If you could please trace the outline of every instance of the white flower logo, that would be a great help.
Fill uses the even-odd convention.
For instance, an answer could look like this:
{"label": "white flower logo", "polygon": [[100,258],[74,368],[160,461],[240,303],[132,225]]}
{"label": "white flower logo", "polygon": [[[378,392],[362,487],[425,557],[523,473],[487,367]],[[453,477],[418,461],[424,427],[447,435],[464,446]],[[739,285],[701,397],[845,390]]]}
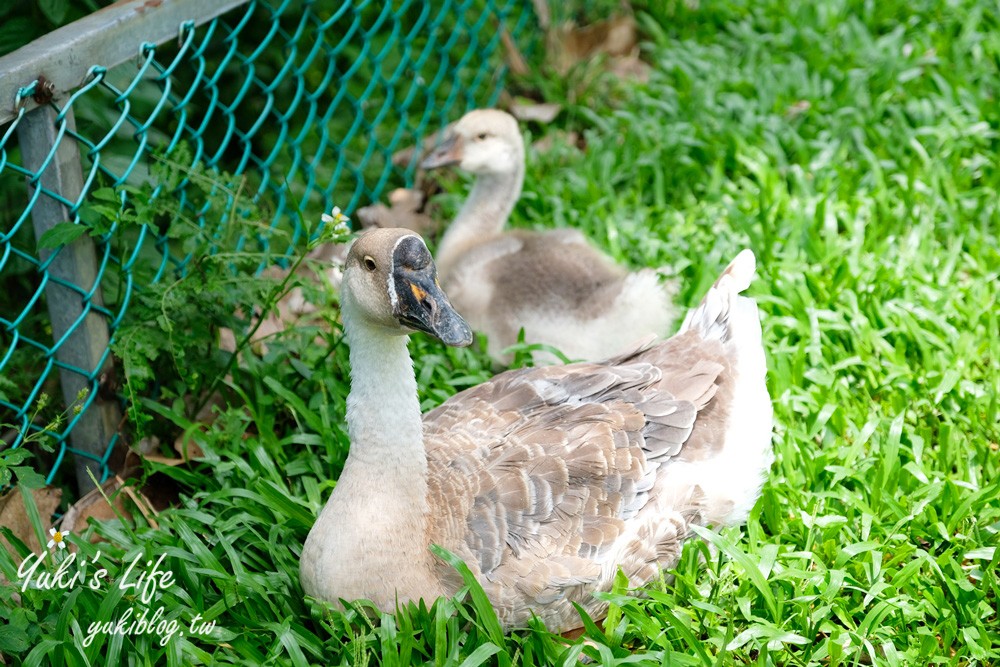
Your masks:
{"label": "white flower logo", "polygon": [[52,538],[48,542],[46,547],[51,548],[57,545],[59,549],[66,549],[65,537],[69,535],[71,531],[58,531],[53,527],[49,529],[49,533]]}

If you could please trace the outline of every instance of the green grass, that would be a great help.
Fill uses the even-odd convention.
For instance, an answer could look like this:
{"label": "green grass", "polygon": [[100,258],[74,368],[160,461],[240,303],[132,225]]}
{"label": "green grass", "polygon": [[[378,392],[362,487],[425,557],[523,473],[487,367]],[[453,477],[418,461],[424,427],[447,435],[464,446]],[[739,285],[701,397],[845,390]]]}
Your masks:
{"label": "green grass", "polygon": [[[778,0],[650,3],[639,15],[653,72],[648,84],[590,83],[592,96],[574,95],[559,123],[586,133],[586,152],[564,145],[542,155],[530,150],[527,184],[513,224],[529,227],[574,226],[631,266],[672,266],[682,282],[682,301],[694,304],[727,260],[748,245],[761,265],[751,292],[761,306],[775,415],[775,465],[748,526],[690,541],[670,579],[649,586],[641,597],[619,589],[605,630],[588,624],[589,646],[553,637],[537,626],[504,638],[474,588],[467,594],[371,621],[363,603],[341,614],[304,601],[296,572],[301,545],[345,458],[346,350],[337,333],[324,334],[329,346],[311,345],[315,331],[301,331],[235,376],[233,386],[248,407],[227,410],[213,429],[191,427],[208,454],[206,463],[167,471],[185,485],[181,506],[158,517],[159,528],[114,521],[89,529],[106,542],[80,548],[116,575],[135,557],[164,560],[178,581],[150,604],[186,626],[197,613],[217,624],[207,637],[175,637],[163,647],[151,636],[97,636],[88,648],[81,645],[90,621],[114,619],[141,603],[109,582],[96,591],[25,591],[16,605],[11,590],[0,589],[8,625],[0,628],[0,648],[10,664],[319,664],[384,665],[574,664],[582,653],[600,664],[699,665],[987,665],[1000,663],[1000,622],[997,617],[1000,514],[1000,317],[1000,172],[1000,26],[994,6],[985,2],[822,2],[792,10]],[[416,335],[411,344],[426,407],[490,376],[484,350],[449,350]],[[16,581],[16,562],[0,557],[0,573]],[[565,95],[572,82],[552,83],[549,95]],[[532,127],[534,138],[560,128]]]}

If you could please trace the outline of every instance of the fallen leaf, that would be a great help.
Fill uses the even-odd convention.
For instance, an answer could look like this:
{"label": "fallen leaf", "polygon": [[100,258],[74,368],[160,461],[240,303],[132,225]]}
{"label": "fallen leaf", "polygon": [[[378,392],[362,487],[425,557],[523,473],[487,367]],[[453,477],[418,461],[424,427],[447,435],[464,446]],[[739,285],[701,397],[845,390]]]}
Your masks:
{"label": "fallen leaf", "polygon": [[598,48],[598,52],[602,52],[612,56],[624,56],[632,54],[637,45],[637,25],[635,19],[631,16],[623,16],[593,25],[599,34],[603,34],[603,41]]}
{"label": "fallen leaf", "polygon": [[401,227],[414,231],[425,237],[432,236],[438,231],[439,225],[425,211],[426,196],[423,191],[403,188],[399,188],[392,191],[388,196],[389,206],[379,203],[359,209],[354,213],[365,229]]}
{"label": "fallen leaf", "polygon": [[537,18],[539,27],[546,31],[551,23],[551,15],[547,0],[532,0],[533,9]]}
{"label": "fallen leaf", "polygon": [[616,77],[620,79],[626,79],[640,83],[645,83],[649,81],[652,69],[650,65],[639,58],[638,49],[634,53],[619,57],[610,58],[608,64],[609,71]]}
{"label": "fallen leaf", "polygon": [[[82,497],[67,510],[60,523],[60,529],[79,535],[88,525],[87,519],[92,518],[96,521],[106,521],[114,519],[118,516],[131,517],[130,511],[125,507],[122,496],[118,491],[125,482],[117,475],[104,483],[98,488],[93,489]],[[70,544],[70,550],[75,548]],[[91,541],[97,541],[96,537]]]}
{"label": "fallen leaf", "polygon": [[544,124],[551,123],[558,115],[562,111],[562,106],[557,103],[540,103],[525,101],[515,101],[509,108],[512,115],[520,121],[525,122],[538,122]]}
{"label": "fallen leaf", "polygon": [[[15,537],[22,541],[33,553],[41,553],[42,547],[27,514],[21,490],[14,488],[0,498],[0,525],[10,529]],[[51,527],[50,518],[58,506],[61,498],[62,490],[56,487],[48,486],[42,488],[30,489],[29,492],[34,500],[45,532]],[[0,535],[0,545],[8,549],[11,554],[15,553],[14,549],[4,537]]]}
{"label": "fallen leaf", "polygon": [[575,65],[588,61],[601,54],[614,57],[620,57],[632,54],[637,45],[637,26],[634,18],[630,16],[621,16],[580,27],[572,22],[566,22],[548,32],[546,36],[548,60],[557,72],[564,75]]}
{"label": "fallen leaf", "polygon": [[[194,460],[200,460],[205,458],[204,451],[196,441],[192,438],[185,439],[182,434],[175,439],[174,448],[178,454],[182,462],[188,462]],[[203,421],[196,418],[197,421],[206,425],[214,423],[216,416],[214,413]]]}
{"label": "fallen leaf", "polygon": [[152,462],[163,465],[172,467],[184,464],[186,461],[182,458],[167,456],[160,454],[151,454],[143,457],[143,460]]}
{"label": "fallen leaf", "polygon": [[[113,520],[120,517],[129,520],[132,516],[131,506],[135,508],[154,529],[159,527],[156,518],[158,512],[145,494],[145,490],[156,482],[158,475],[151,475],[142,491],[129,484],[121,477],[117,475],[88,493],[72,505],[60,521],[60,529],[79,535],[88,527],[88,518],[99,522]],[[102,539],[95,534],[91,537],[91,542],[98,542]],[[126,505],[125,499],[131,500],[131,505]],[[75,551],[75,547],[70,544],[70,549]]]}
{"label": "fallen leaf", "polygon": [[525,58],[511,37],[506,28],[501,27],[500,32],[501,41],[505,49],[508,68],[514,75],[523,76],[529,73],[530,69]]}

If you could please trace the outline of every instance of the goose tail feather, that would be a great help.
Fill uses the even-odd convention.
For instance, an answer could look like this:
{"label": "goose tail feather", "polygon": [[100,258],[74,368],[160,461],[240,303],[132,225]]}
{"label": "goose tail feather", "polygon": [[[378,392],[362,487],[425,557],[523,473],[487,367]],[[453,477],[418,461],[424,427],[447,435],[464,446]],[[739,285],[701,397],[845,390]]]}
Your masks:
{"label": "goose tail feather", "polygon": [[689,312],[679,331],[697,330],[707,339],[719,339],[725,342],[732,337],[733,329],[738,329],[741,318],[732,318],[731,314],[734,304],[745,301],[754,302],[738,295],[749,287],[756,269],[756,261],[753,252],[745,248],[726,268],[708,291],[700,304]]}
{"label": "goose tail feather", "polygon": [[767,472],[773,460],[771,443],[773,423],[773,410],[766,384],[766,367],[759,313],[756,302],[739,294],[748,288],[754,276],[756,266],[755,255],[746,248],[725,269],[699,305],[690,312],[681,327],[681,331],[695,330],[706,339],[722,341],[731,365],[733,391],[721,450],[716,456],[696,464],[698,484],[703,494],[703,512],[705,521],[717,525],[737,525],[743,523],[759,496]]}

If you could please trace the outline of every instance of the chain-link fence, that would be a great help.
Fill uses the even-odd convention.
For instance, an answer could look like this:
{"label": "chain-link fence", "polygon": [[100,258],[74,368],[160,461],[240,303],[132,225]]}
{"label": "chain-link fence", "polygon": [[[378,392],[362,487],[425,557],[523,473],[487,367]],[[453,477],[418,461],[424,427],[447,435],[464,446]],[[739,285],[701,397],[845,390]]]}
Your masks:
{"label": "chain-link fence", "polygon": [[[179,157],[191,165],[246,176],[252,199],[267,202],[271,223],[293,229],[288,253],[302,237],[304,213],[313,220],[336,204],[348,212],[377,198],[388,184],[409,184],[419,156],[394,166],[392,155],[470,108],[494,103],[505,73],[502,40],[505,32],[517,42],[531,34],[532,16],[528,0],[277,2],[229,0],[217,3],[168,0],[162,3],[120,3],[0,59],[0,91],[15,91],[0,101],[0,419],[6,427],[0,449],[20,446],[33,433],[54,443],[53,457],[42,466],[49,482],[76,456],[78,481],[86,480],[88,467],[101,481],[109,475],[109,458],[121,430],[121,412],[114,386],[109,346],[136,290],[184,270],[184,261],[171,253],[167,228],[147,226],[128,244],[116,244],[117,227],[38,250],[37,238],[66,220],[79,225],[96,193],[114,191],[123,206],[132,191],[122,186],[148,181],[152,155]],[[42,431],[49,421],[38,403],[46,394],[67,416],[54,432]],[[170,194],[185,202],[184,186]]]}

